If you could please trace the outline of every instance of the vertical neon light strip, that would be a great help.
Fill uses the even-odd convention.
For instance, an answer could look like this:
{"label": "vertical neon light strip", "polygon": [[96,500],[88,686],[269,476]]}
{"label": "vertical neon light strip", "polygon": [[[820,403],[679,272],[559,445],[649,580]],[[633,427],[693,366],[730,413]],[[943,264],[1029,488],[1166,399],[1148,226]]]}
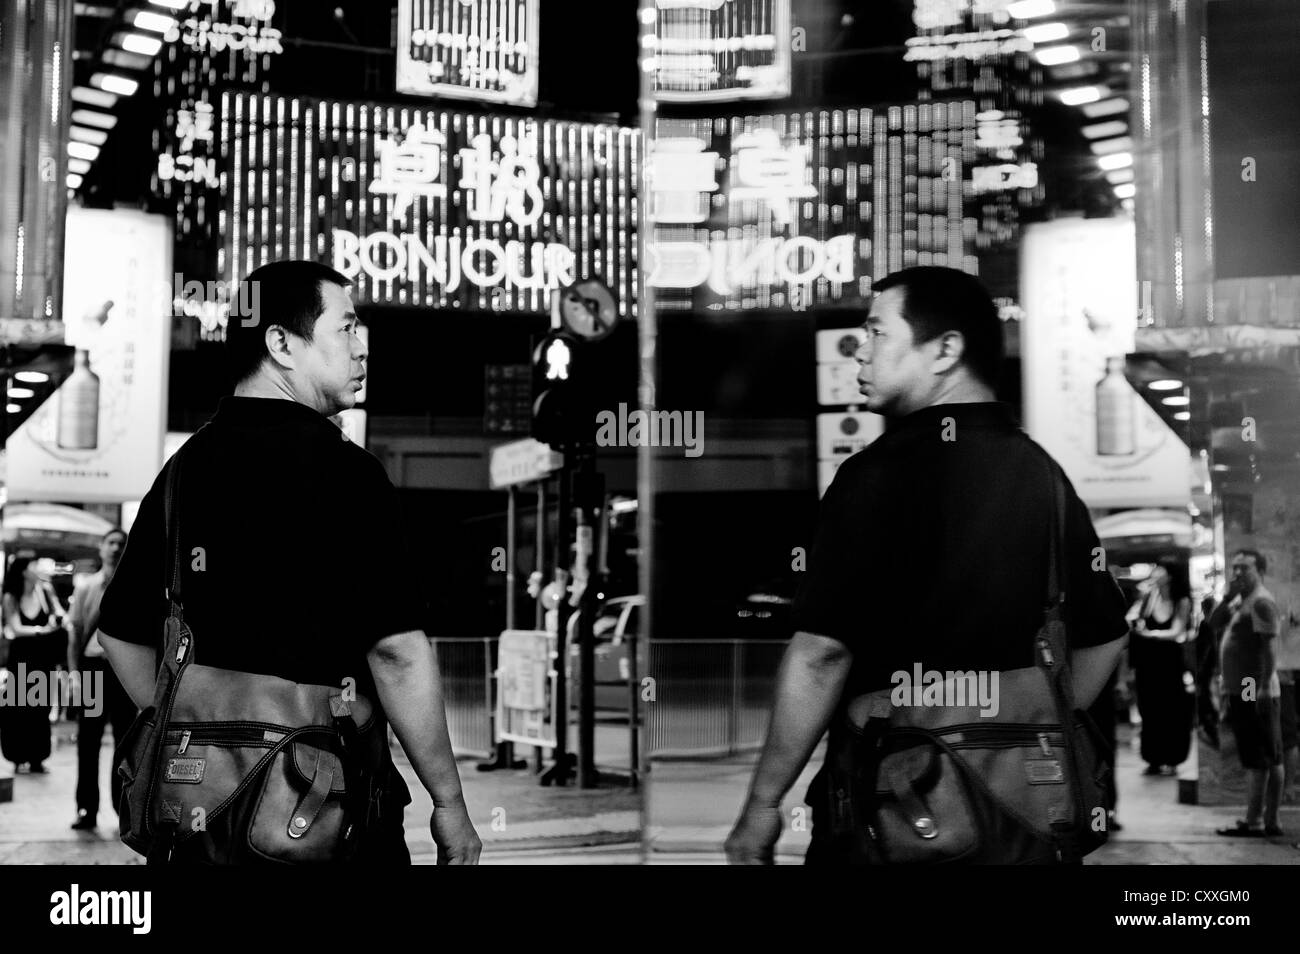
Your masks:
{"label": "vertical neon light strip", "polygon": [[[1213,269],[1215,249],[1215,240],[1213,223],[1212,166],[1210,116],[1210,104],[1207,37],[1203,34],[1199,37],[1202,164],[1203,187],[1202,208],[1206,260],[1211,277],[1214,273]],[[1214,281],[1206,282],[1205,294],[1207,322],[1213,324],[1215,320]]]}
{"label": "vertical neon light strip", "polygon": [[[454,165],[449,150],[444,149],[442,159],[442,179],[447,185],[443,195],[438,199],[439,213],[439,221],[443,226],[445,232],[450,233],[445,227],[449,220],[449,209],[452,198],[452,191],[456,184],[451,181]],[[450,135],[451,131],[449,114],[443,111],[438,114],[437,124],[444,141],[450,143]],[[439,290],[439,301],[445,306],[447,293],[445,286]],[[433,235],[433,226],[430,222],[429,229],[430,239]],[[449,274],[450,276],[450,263],[448,263]]]}
{"label": "vertical neon light strip", "polygon": [[591,186],[591,139],[592,127],[584,125],[578,129],[579,153],[571,158],[571,167],[577,167],[580,179],[580,225],[579,252],[583,276],[588,277],[592,276],[592,266],[591,229],[593,214]]}
{"label": "vertical neon light strip", "polygon": [[302,258],[313,259],[316,245],[313,239],[317,231],[316,223],[312,215],[312,200],[316,183],[312,144],[314,132],[314,115],[309,105],[304,105],[302,112],[303,124],[303,201],[301,226],[302,236]]}
{"label": "vertical neon light strip", "polygon": [[298,214],[297,197],[298,181],[301,174],[298,162],[300,133],[299,126],[299,102],[296,97],[289,100],[288,130],[289,148],[287,220],[288,234],[287,246],[292,256],[297,258],[300,245],[298,240],[299,230],[295,226]]}
{"label": "vertical neon light strip", "polygon": [[245,263],[241,253],[246,246],[244,225],[240,209],[244,176],[243,165],[242,123],[243,111],[242,94],[226,92],[223,96],[223,128],[233,110],[233,123],[227,140],[233,151],[231,167],[232,184],[231,189],[232,207],[230,219],[232,254],[230,264],[231,281],[238,284],[245,274]]}
{"label": "vertical neon light strip", "polygon": [[[286,114],[284,96],[279,96],[276,102],[276,127],[275,131],[276,141],[275,164],[275,196],[281,196],[284,191],[284,166],[286,151],[284,147],[284,130]],[[276,260],[283,258],[283,248],[285,223],[282,219],[282,209],[277,201],[275,205],[274,244]]]}
{"label": "vertical neon light strip", "polygon": [[261,202],[261,263],[269,262],[272,245],[271,210],[273,195],[271,173],[274,163],[271,146],[271,96],[265,95],[261,98],[262,112],[262,152],[260,158],[261,174],[261,192],[259,198]]}

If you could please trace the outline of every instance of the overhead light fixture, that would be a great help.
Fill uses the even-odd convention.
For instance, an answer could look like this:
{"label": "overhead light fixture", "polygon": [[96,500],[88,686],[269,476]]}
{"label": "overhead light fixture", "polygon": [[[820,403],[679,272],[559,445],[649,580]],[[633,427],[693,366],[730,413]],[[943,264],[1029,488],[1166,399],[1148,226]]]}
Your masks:
{"label": "overhead light fixture", "polygon": [[1117,197],[1121,199],[1130,199],[1134,198],[1136,193],[1135,184],[1131,183],[1122,183],[1114,186],[1114,192]]}
{"label": "overhead light fixture", "polygon": [[29,388],[21,387],[15,387],[11,386],[8,390],[8,397],[12,400],[20,400],[30,398],[35,395],[35,391]]}
{"label": "overhead light fixture", "polygon": [[136,28],[165,34],[176,25],[176,21],[173,17],[145,10],[136,11],[131,24]]}
{"label": "overhead light fixture", "polygon": [[1098,140],[1090,142],[1090,148],[1094,154],[1101,156],[1112,153],[1132,152],[1133,144],[1131,136],[1124,136],[1115,138]]}
{"label": "overhead light fixture", "polygon": [[92,162],[98,157],[100,150],[98,146],[82,142],[72,141],[68,143],[67,149],[68,155],[74,158],[81,159]]}
{"label": "overhead light fixture", "polygon": [[1090,103],[1082,106],[1082,111],[1088,118],[1093,119],[1111,115],[1127,113],[1129,109],[1129,103],[1127,99],[1121,98],[1111,98],[1103,101]]}
{"label": "overhead light fixture", "polygon": [[105,91],[127,97],[134,95],[139,85],[137,81],[119,74],[107,73],[95,73],[91,78],[91,83]]}
{"label": "overhead light fixture", "polygon": [[159,52],[162,46],[162,40],[156,37],[138,33],[121,33],[114,38],[124,50],[145,56],[154,56]]}
{"label": "overhead light fixture", "polygon": [[1075,62],[1051,66],[1047,68],[1051,82],[1062,83],[1069,81],[1077,82],[1081,84],[1092,81],[1100,72],[1096,61],[1088,59]]}
{"label": "overhead light fixture", "polygon": [[81,86],[74,86],[70,93],[73,101],[90,105],[105,109],[113,108],[118,98],[116,94],[98,89]]}
{"label": "overhead light fixture", "polygon": [[1101,88],[1094,86],[1084,86],[1061,91],[1058,96],[1065,105],[1076,106],[1095,102],[1101,99],[1102,93]]}
{"label": "overhead light fixture", "polygon": [[91,162],[87,160],[79,158],[70,158],[67,164],[70,172],[83,175],[89,172],[91,166]]}
{"label": "overhead light fixture", "polygon": [[173,10],[184,10],[190,6],[191,0],[149,0],[153,3],[158,6]]}
{"label": "overhead light fixture", "polygon": [[1053,0],[1018,0],[1007,5],[1006,12],[1012,17],[1018,19],[1027,19],[1054,14],[1056,10],[1056,6]]}
{"label": "overhead light fixture", "polygon": [[1035,55],[1039,62],[1046,66],[1050,66],[1077,62],[1081,57],[1080,52],[1076,46],[1064,45],[1062,46],[1046,47],[1035,51]]}
{"label": "overhead light fixture", "polygon": [[1173,407],[1178,407],[1190,405],[1190,398],[1185,395],[1173,395],[1162,399],[1162,404]]}
{"label": "overhead light fixture", "polygon": [[78,109],[71,112],[71,121],[80,125],[110,130],[116,125],[117,119],[114,115],[95,111]]}
{"label": "overhead light fixture", "polygon": [[50,377],[48,373],[39,371],[20,371],[13,375],[14,379],[26,383],[34,383],[39,384],[47,382]]}
{"label": "overhead light fixture", "polygon": [[1181,390],[1184,386],[1182,381],[1177,379],[1161,379],[1152,382],[1147,385],[1148,388],[1155,391],[1166,391]]}
{"label": "overhead light fixture", "polygon": [[23,409],[19,404],[9,403],[6,406],[7,413],[12,414],[21,413]]}
{"label": "overhead light fixture", "polygon": [[1120,152],[1107,155],[1103,155],[1098,158],[1098,165],[1105,171],[1115,170],[1132,166],[1133,160],[1131,153],[1127,152]]}
{"label": "overhead light fixture", "polygon": [[1056,22],[1028,27],[1023,30],[1023,35],[1033,43],[1038,44],[1063,40],[1070,34],[1070,28],[1064,23]]}
{"label": "overhead light fixture", "polygon": [[1189,421],[1191,417],[1190,412],[1185,411],[1174,413],[1173,418],[1180,421]]}
{"label": "overhead light fixture", "polygon": [[1133,181],[1134,177],[1132,169],[1120,169],[1105,173],[1106,180],[1113,185],[1116,185]]}
{"label": "overhead light fixture", "polygon": [[1082,126],[1081,131],[1086,138],[1093,139],[1111,138],[1126,135],[1129,129],[1126,122],[1115,120],[1105,122]]}
{"label": "overhead light fixture", "polygon": [[118,49],[106,49],[102,55],[102,59],[105,64],[120,69],[136,71],[142,71],[149,68],[152,63],[152,58]]}
{"label": "overhead light fixture", "polygon": [[100,130],[88,128],[77,125],[71,125],[69,132],[70,138],[75,141],[83,142],[98,146],[102,146],[107,138],[107,132]]}

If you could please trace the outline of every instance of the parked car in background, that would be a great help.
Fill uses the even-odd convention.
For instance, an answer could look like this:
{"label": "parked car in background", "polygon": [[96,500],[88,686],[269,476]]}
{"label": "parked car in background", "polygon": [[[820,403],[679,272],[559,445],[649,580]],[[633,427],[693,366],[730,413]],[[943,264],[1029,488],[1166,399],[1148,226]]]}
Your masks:
{"label": "parked car in background", "polygon": [[[593,627],[595,639],[594,661],[595,707],[598,711],[628,713],[630,704],[629,691],[635,638],[639,633],[641,611],[646,599],[639,594],[606,598],[596,611]],[[569,663],[567,671],[569,703],[571,708],[576,708],[579,701],[580,658],[577,637],[578,613],[570,617],[568,625]]]}

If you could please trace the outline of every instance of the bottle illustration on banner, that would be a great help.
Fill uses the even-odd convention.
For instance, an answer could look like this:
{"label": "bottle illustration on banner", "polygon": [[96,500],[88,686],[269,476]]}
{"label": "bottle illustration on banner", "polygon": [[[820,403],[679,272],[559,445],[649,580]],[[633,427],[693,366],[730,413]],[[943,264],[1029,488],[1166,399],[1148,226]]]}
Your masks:
{"label": "bottle illustration on banner", "polygon": [[90,368],[88,349],[76,349],[74,370],[59,390],[59,405],[57,429],[57,444],[61,449],[74,450],[93,450],[97,448],[100,398],[100,379]]}
{"label": "bottle illustration on banner", "polygon": [[1106,373],[1095,387],[1096,417],[1096,453],[1100,456],[1126,456],[1136,453],[1136,408],[1134,403],[1135,395],[1124,374],[1125,358],[1121,356],[1106,358]]}

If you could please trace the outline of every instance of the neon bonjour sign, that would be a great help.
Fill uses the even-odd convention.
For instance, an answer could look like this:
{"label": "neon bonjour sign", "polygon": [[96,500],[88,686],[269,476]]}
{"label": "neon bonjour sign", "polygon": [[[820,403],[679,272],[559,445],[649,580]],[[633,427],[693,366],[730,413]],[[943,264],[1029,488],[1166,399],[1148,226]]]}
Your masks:
{"label": "neon bonjour sign", "polygon": [[470,238],[457,235],[436,237],[431,246],[412,233],[374,232],[364,235],[336,227],[332,232],[333,267],[352,280],[363,273],[382,283],[404,278],[409,283],[431,282],[446,292],[455,292],[464,282],[485,289],[500,286],[509,291],[533,289],[549,291],[573,282],[575,255],[567,246],[557,243],[509,241],[503,242],[486,238]]}
{"label": "neon bonjour sign", "polygon": [[[637,280],[632,181],[640,145],[635,131],[615,126],[469,114],[413,107],[286,98],[252,93],[229,93],[223,105],[223,154],[230,162],[225,275],[236,280],[261,262],[288,255],[327,262],[354,281],[357,303],[544,312],[551,292],[583,275],[602,278],[614,291],[622,316],[634,313]],[[277,144],[266,147],[268,131]]]}

